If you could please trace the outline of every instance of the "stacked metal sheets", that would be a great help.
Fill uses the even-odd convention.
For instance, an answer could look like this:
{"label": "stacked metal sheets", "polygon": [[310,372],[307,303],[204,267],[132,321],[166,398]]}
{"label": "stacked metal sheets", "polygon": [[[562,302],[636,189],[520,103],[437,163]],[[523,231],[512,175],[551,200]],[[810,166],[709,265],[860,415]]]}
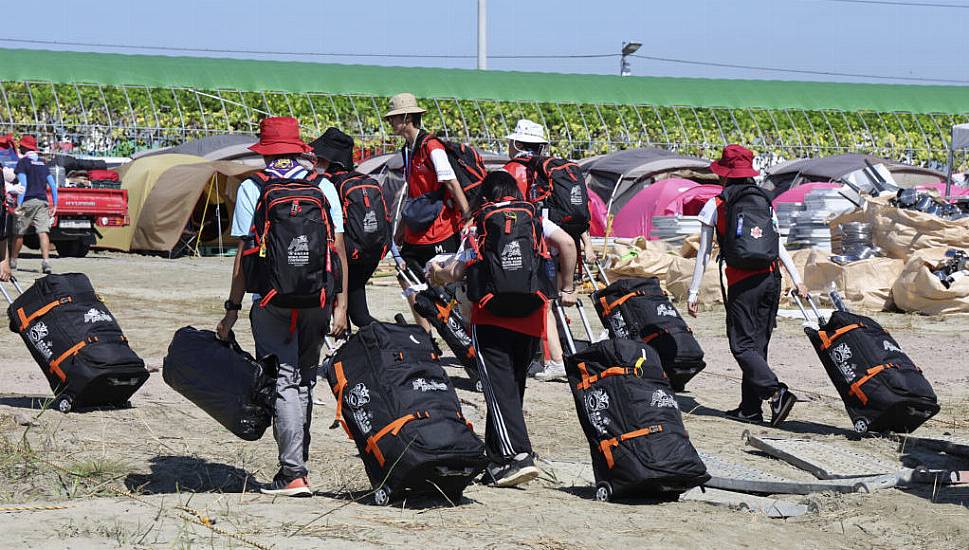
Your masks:
{"label": "stacked metal sheets", "polygon": [[701,223],[697,216],[654,216],[652,220],[652,236],[665,241],[673,243],[677,243],[681,242],[691,235],[699,234],[701,230]]}
{"label": "stacked metal sheets", "polygon": [[791,213],[787,243],[790,248],[807,248],[812,247],[831,250],[831,234],[827,223],[835,216],[854,209],[855,205],[839,194],[838,190],[832,189],[817,189],[806,194],[801,209]]}

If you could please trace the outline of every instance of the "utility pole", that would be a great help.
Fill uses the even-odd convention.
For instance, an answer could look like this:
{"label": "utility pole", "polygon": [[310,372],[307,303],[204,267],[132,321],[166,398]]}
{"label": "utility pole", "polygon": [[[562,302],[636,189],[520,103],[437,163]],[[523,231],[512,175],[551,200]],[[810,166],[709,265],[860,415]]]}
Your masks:
{"label": "utility pole", "polygon": [[487,70],[487,0],[477,0],[477,9],[478,13],[477,28],[477,70]]}

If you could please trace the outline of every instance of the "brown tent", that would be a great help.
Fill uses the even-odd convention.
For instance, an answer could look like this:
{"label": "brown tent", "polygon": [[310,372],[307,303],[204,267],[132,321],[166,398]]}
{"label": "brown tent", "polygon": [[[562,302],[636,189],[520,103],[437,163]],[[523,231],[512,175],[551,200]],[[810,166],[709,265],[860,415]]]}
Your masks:
{"label": "brown tent", "polygon": [[162,154],[135,160],[121,169],[122,186],[142,198],[139,204],[129,205],[131,227],[115,232],[107,232],[99,246],[113,249],[172,253],[179,249],[227,238],[237,189],[246,176],[260,168],[234,161],[210,161],[185,155],[166,155]]}

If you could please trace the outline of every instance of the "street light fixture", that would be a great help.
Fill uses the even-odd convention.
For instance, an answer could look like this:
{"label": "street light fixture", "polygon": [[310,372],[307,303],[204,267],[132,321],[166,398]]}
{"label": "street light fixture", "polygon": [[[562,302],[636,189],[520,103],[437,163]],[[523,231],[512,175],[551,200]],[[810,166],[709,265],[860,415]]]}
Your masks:
{"label": "street light fixture", "polygon": [[621,57],[620,76],[628,76],[632,75],[627,57],[627,56],[631,55],[637,51],[638,51],[642,44],[643,43],[631,41],[632,42],[622,42]]}

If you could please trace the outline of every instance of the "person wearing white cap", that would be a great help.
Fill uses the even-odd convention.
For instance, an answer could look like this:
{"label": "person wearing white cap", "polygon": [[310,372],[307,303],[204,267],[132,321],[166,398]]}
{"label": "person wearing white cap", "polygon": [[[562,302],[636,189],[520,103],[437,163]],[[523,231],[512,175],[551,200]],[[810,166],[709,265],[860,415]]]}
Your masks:
{"label": "person wearing white cap", "polygon": [[[533,157],[545,155],[548,144],[545,129],[542,125],[528,119],[519,119],[513,132],[505,137],[508,139],[508,154],[511,160],[502,168],[514,177],[523,197],[532,197],[530,190],[536,173],[529,162]],[[550,307],[546,326],[554,329],[546,331],[546,340],[548,344],[548,356],[544,362],[543,370],[535,374],[536,378],[543,381],[562,381],[566,380],[563,351],[556,326],[556,321]],[[577,250],[583,250],[588,262],[596,261],[587,231],[579,235],[571,235]],[[574,285],[563,285],[560,299],[564,306],[575,305]],[[548,233],[565,231],[547,219],[542,219]],[[549,266],[553,280],[559,280],[567,275],[554,273],[557,267],[554,263]],[[558,257],[557,251],[553,250],[553,255]]]}
{"label": "person wearing white cap", "polygon": [[[391,98],[389,111],[383,115],[394,133],[404,138],[405,142],[402,152],[405,168],[406,191],[411,202],[401,213],[401,217],[394,240],[400,247],[400,256],[411,272],[423,278],[427,262],[436,255],[456,252],[460,244],[460,229],[469,211],[468,201],[449,161],[443,143],[421,127],[422,115],[427,111],[421,107],[412,93],[401,93]],[[414,320],[430,333],[431,327],[423,317],[414,313]],[[410,296],[409,301],[413,310],[414,297]],[[401,285],[406,288],[408,282],[401,280]]]}

